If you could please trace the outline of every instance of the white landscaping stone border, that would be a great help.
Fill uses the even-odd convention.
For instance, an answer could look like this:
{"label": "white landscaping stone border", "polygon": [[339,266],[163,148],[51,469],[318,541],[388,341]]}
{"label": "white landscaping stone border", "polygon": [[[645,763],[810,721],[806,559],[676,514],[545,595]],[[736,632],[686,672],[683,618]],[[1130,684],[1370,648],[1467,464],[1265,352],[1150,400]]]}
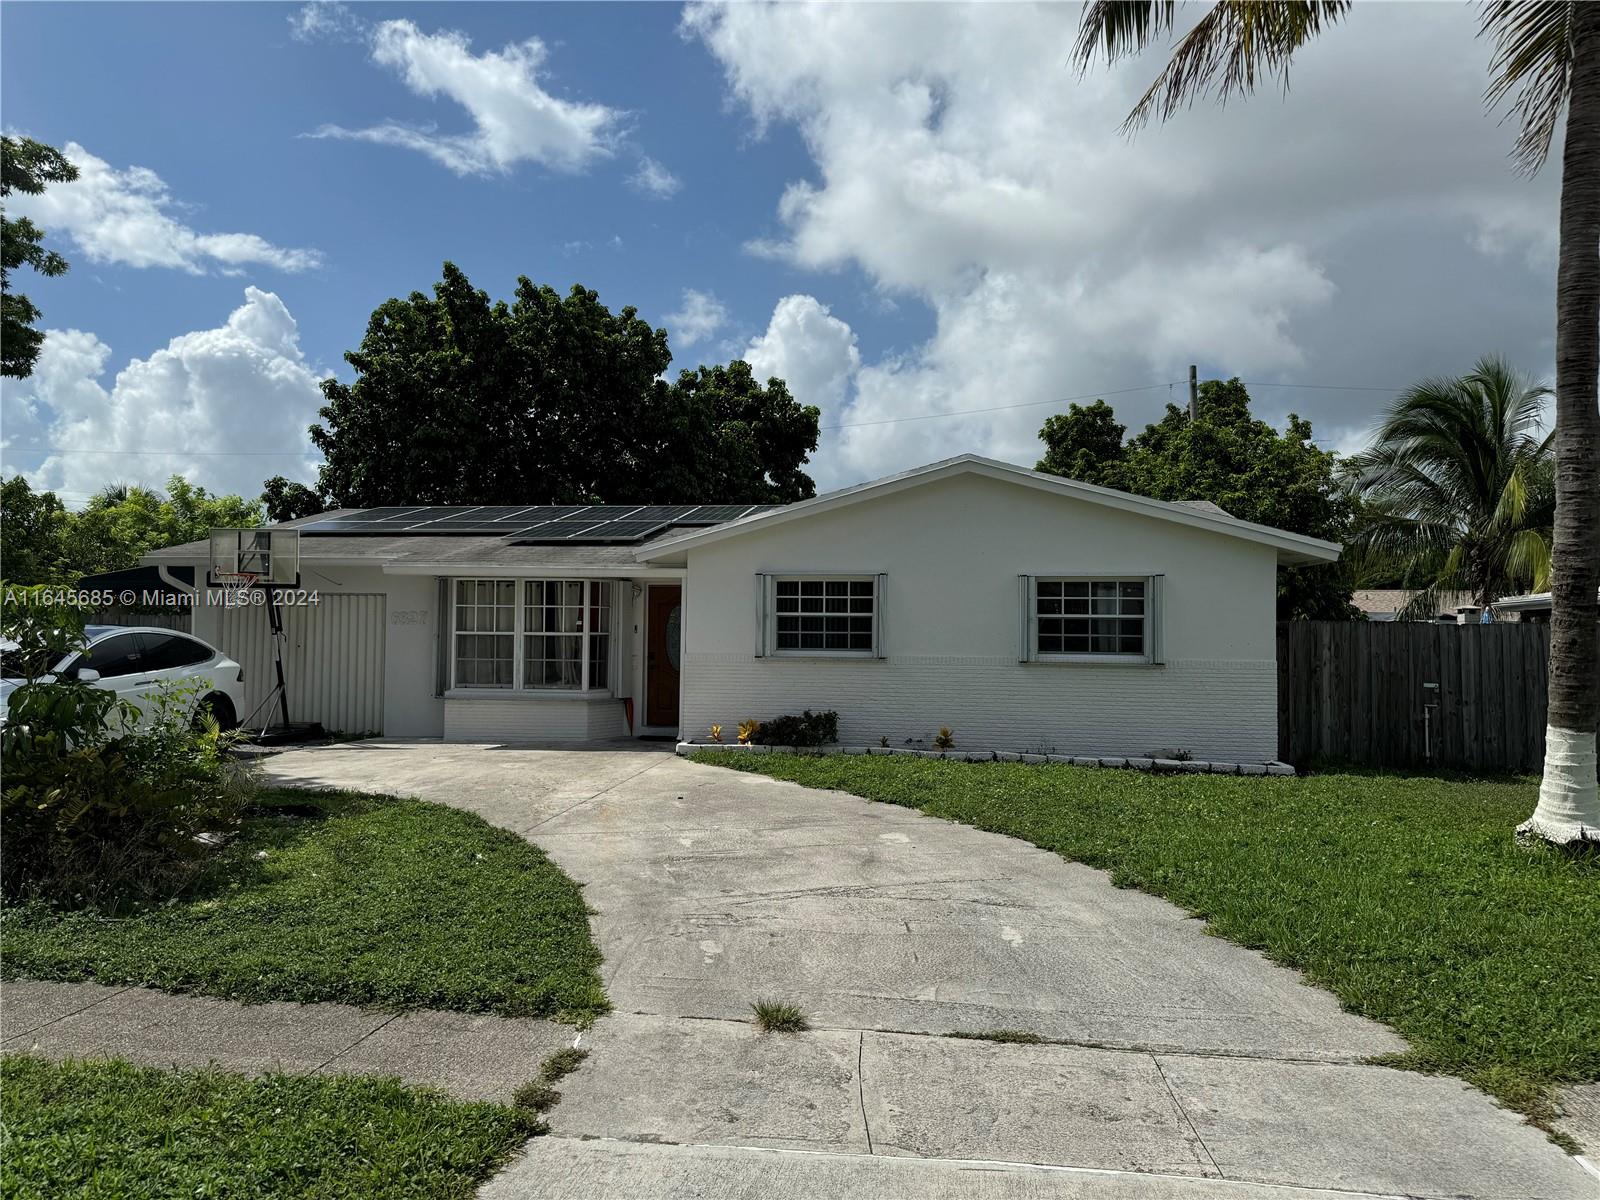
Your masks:
{"label": "white landscaping stone border", "polygon": [[886,747],[852,746],[794,747],[753,744],[682,741],[676,744],[676,754],[686,756],[695,750],[713,750],[749,753],[786,753],[815,756],[845,755],[914,757],[972,763],[999,762],[1045,763],[1089,767],[1131,769],[1154,772],[1265,776],[1294,776],[1297,772],[1292,765],[1277,761],[1261,763],[1183,760],[1146,757],[1096,757],[1002,751],[938,750]]}

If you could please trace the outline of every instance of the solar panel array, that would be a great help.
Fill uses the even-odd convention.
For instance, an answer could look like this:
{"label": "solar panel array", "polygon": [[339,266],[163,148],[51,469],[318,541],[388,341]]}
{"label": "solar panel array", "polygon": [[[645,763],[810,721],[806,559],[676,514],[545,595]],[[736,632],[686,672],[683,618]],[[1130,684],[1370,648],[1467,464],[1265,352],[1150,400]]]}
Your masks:
{"label": "solar panel array", "polygon": [[712,526],[782,505],[725,505],[477,506],[473,507],[445,506],[384,507],[348,512],[300,526],[302,534],[410,536],[422,535],[499,536],[512,543],[541,544],[568,542],[629,544],[641,542],[671,528]]}

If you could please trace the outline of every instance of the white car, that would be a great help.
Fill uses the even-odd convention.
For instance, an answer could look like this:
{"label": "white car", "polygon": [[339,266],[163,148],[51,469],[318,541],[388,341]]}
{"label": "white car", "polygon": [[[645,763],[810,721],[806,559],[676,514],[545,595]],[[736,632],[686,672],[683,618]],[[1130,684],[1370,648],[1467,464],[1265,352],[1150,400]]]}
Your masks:
{"label": "white car", "polygon": [[[192,686],[196,712],[207,712],[224,729],[236,728],[244,714],[243,667],[201,640],[184,633],[164,628],[91,625],[86,628],[87,647],[64,657],[51,672],[58,677],[73,678],[114,692],[144,714],[154,710],[157,693],[164,685],[183,684]],[[8,704],[10,693],[24,681],[8,670],[0,685],[0,713]]]}

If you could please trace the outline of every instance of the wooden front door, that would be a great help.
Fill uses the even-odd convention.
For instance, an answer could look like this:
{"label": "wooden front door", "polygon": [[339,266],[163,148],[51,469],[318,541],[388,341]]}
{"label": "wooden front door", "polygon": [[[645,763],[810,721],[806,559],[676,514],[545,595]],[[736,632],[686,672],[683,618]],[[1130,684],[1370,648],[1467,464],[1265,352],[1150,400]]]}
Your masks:
{"label": "wooden front door", "polygon": [[647,651],[645,723],[650,726],[677,728],[679,720],[679,692],[682,614],[681,603],[681,587],[677,585],[651,585],[648,589],[646,640]]}

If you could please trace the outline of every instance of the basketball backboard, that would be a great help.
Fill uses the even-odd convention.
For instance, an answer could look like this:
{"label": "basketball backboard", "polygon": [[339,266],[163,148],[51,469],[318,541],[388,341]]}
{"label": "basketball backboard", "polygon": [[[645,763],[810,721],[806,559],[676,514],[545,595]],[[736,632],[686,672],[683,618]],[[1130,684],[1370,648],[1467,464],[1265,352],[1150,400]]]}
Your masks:
{"label": "basketball backboard", "polygon": [[297,587],[299,580],[299,530],[292,528],[214,528],[210,534],[210,562],[207,579],[208,585],[221,587],[254,584]]}

